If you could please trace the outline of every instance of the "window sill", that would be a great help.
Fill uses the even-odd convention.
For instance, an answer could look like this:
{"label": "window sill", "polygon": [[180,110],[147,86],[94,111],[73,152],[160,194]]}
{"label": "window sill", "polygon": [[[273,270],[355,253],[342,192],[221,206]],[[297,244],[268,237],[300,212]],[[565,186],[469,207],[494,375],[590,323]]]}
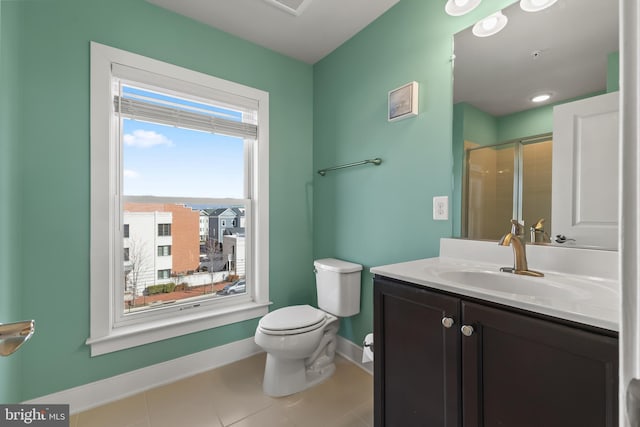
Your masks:
{"label": "window sill", "polygon": [[97,356],[175,337],[247,320],[261,317],[268,313],[268,306],[272,303],[257,303],[251,302],[243,304],[231,306],[224,308],[218,308],[214,311],[209,310],[202,312],[191,313],[176,319],[152,321],[134,325],[112,328],[105,336],[91,337],[85,343],[91,347],[91,357]]}

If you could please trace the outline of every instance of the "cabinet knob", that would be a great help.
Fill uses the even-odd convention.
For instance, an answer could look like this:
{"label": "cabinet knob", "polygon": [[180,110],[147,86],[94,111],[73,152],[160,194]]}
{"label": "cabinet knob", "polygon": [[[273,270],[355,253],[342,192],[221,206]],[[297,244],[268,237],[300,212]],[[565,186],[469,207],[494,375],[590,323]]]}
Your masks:
{"label": "cabinet knob", "polygon": [[468,325],[464,325],[461,327],[461,331],[464,336],[470,336],[474,333],[474,329],[472,326]]}
{"label": "cabinet knob", "polygon": [[451,328],[454,324],[455,323],[453,318],[447,317],[443,317],[441,322],[444,327],[447,328]]}

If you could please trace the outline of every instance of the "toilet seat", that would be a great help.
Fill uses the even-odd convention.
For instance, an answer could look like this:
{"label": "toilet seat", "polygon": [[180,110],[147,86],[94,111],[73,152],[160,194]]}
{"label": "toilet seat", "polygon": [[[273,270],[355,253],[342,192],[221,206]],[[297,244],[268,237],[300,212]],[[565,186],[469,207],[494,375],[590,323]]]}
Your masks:
{"label": "toilet seat", "polygon": [[290,335],[299,334],[315,330],[323,326],[326,322],[326,314],[322,311],[307,305],[300,305],[296,306],[285,307],[274,311],[264,316],[259,322],[259,327],[262,332],[268,335]]}

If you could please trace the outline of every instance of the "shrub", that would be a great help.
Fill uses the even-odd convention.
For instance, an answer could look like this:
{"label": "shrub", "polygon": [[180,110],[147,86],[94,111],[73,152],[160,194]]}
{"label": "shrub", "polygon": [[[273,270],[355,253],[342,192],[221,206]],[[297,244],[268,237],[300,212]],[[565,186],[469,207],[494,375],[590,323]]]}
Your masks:
{"label": "shrub", "polygon": [[165,285],[151,285],[153,286],[148,286],[146,289],[146,294],[149,295],[153,295],[158,294],[163,292],[164,286]]}
{"label": "shrub", "polygon": [[169,293],[174,291],[176,287],[175,283],[171,282],[169,282],[171,283],[148,286],[146,289],[146,294],[149,295],[153,295],[161,293]]}

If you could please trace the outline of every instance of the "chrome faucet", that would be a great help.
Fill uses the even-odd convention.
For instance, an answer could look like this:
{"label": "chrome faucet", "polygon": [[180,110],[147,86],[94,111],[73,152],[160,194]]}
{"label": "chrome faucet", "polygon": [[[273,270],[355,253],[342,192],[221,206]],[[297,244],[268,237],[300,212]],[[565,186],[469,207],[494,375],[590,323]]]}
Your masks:
{"label": "chrome faucet", "polygon": [[551,243],[551,240],[548,234],[544,230],[544,225],[545,219],[541,217],[535,224],[530,227],[530,239],[531,243],[536,243],[540,242],[545,243]]}
{"label": "chrome faucet", "polygon": [[511,232],[504,235],[500,240],[498,244],[502,246],[510,246],[513,248],[514,260],[514,267],[501,267],[499,271],[522,275],[538,277],[544,277],[543,273],[530,270],[528,268],[526,256],[525,245],[519,236],[523,234],[522,227],[518,221],[512,218],[511,223]]}

